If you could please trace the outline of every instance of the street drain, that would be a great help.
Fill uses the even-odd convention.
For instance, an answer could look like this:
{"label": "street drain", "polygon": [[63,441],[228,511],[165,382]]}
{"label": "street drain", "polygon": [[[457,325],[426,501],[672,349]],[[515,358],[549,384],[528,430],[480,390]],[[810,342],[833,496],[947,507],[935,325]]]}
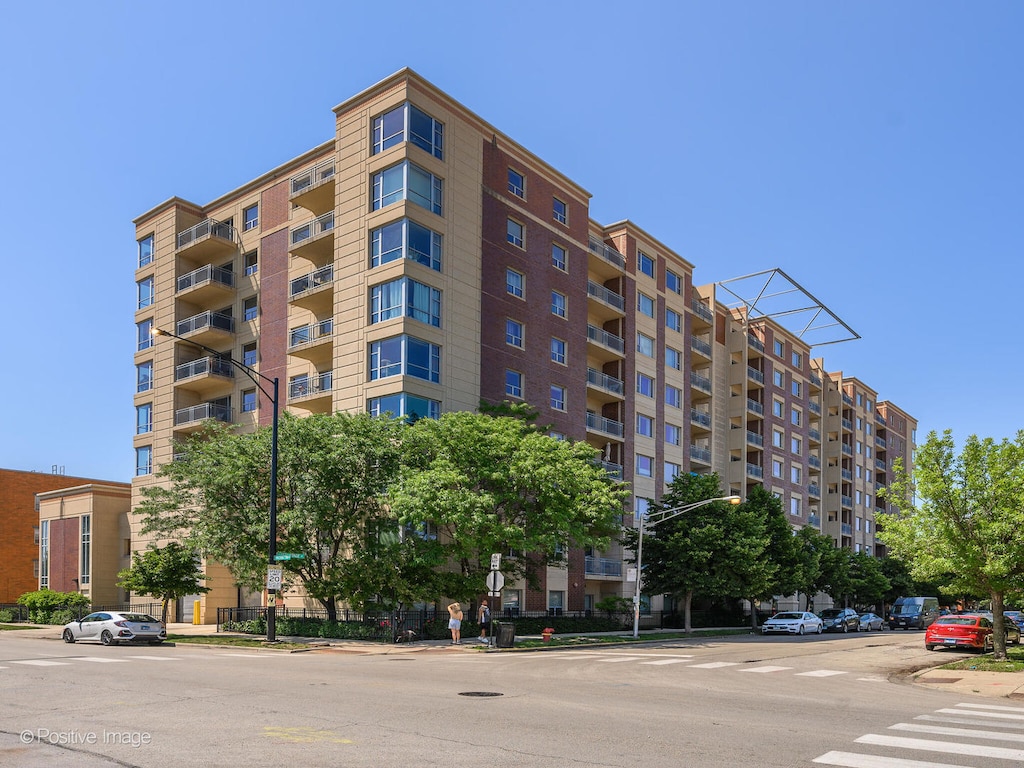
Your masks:
{"label": "street drain", "polygon": [[474,697],[496,697],[503,696],[503,694],[499,692],[477,691],[472,691],[468,692],[461,692],[457,695],[463,696]]}

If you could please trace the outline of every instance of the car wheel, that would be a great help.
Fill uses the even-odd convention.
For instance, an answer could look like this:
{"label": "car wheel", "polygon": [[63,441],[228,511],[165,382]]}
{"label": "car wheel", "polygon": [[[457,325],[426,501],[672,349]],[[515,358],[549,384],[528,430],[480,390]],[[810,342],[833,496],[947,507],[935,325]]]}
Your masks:
{"label": "car wheel", "polygon": [[100,638],[103,645],[115,645],[116,643],[111,632],[108,630],[104,630],[101,634]]}
{"label": "car wheel", "polygon": [[800,635],[804,635],[805,633],[805,627],[802,623],[799,628],[798,633]]}
{"label": "car wheel", "polygon": [[844,634],[849,632],[849,624],[845,622],[844,621],[843,630]]}
{"label": "car wheel", "polygon": [[935,646],[931,644],[925,644],[925,647],[927,651],[933,651],[935,648]]}
{"label": "car wheel", "polygon": [[816,629],[816,633],[820,635],[823,631],[823,625],[819,624]]}
{"label": "car wheel", "polygon": [[65,643],[72,644],[75,642],[75,637],[70,629],[65,629],[62,634],[62,638]]}

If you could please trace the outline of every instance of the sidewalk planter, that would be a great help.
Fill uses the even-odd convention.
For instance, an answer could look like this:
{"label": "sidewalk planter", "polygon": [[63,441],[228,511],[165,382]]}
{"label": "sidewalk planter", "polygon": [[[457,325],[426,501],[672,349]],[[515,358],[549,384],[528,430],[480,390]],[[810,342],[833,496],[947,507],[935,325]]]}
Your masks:
{"label": "sidewalk planter", "polygon": [[542,634],[542,638],[543,642],[550,642],[555,631],[552,627],[548,627],[543,629]]}

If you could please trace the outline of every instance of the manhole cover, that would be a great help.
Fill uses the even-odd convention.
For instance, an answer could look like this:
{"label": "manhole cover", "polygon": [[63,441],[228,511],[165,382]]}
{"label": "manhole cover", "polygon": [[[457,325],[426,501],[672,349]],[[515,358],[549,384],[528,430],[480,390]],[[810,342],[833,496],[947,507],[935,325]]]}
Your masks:
{"label": "manhole cover", "polygon": [[461,692],[457,695],[463,696],[474,697],[496,697],[504,695],[499,692],[477,691],[471,691],[469,692]]}

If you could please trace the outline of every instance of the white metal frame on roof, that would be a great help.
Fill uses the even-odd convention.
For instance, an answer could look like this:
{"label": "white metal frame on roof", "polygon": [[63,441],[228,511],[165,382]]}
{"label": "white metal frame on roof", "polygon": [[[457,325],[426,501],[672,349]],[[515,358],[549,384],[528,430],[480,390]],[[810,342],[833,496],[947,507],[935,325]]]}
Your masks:
{"label": "white metal frame on roof", "polygon": [[[854,340],[862,338],[853,329],[781,269],[776,268],[714,283],[718,288],[736,299],[735,303],[725,305],[731,309],[745,307],[748,320],[764,318],[779,322],[811,347]],[[841,337],[817,340],[816,334],[825,334],[833,329]],[[781,323],[781,318],[798,321],[795,323]]]}

